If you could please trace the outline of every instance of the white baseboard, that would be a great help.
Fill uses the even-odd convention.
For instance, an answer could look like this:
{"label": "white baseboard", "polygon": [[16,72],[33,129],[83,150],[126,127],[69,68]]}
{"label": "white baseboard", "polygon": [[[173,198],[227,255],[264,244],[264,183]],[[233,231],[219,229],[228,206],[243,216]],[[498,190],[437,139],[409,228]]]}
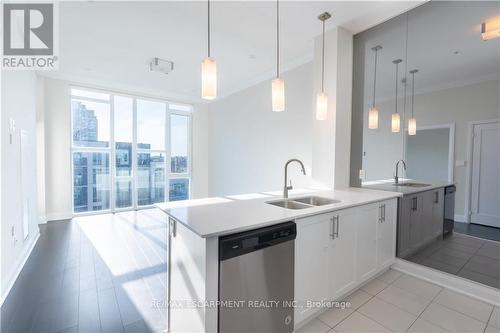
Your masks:
{"label": "white baseboard", "polygon": [[46,219],[46,221],[53,221],[70,219],[73,217],[73,213],[69,212],[65,212],[61,213],[55,213],[47,214]]}
{"label": "white baseboard", "polygon": [[21,260],[19,264],[15,269],[9,280],[1,283],[3,284],[4,283],[8,286],[5,290],[1,295],[0,300],[0,307],[2,306],[5,300],[9,294],[14,284],[22,270],[25,264],[32,252],[40,236],[40,233],[37,233],[36,237],[33,238],[32,242],[29,246],[27,251],[24,253],[24,257]]}
{"label": "white baseboard", "polygon": [[461,215],[455,214],[454,217],[454,221],[457,222],[465,223],[469,223],[469,222],[466,216],[465,215]]}
{"label": "white baseboard", "polygon": [[398,258],[391,268],[409,275],[411,275],[454,291],[496,306],[500,306],[500,290],[495,288],[484,285],[471,280],[447,273],[421,265],[404,260]]}
{"label": "white baseboard", "polygon": [[45,216],[39,216],[39,220],[38,224],[46,224],[47,222],[47,217]]}

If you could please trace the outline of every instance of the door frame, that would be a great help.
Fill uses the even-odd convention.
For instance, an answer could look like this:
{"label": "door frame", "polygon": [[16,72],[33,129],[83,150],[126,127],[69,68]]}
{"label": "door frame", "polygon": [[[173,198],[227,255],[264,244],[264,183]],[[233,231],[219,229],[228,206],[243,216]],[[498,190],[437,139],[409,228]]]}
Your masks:
{"label": "door frame", "polygon": [[[449,146],[448,161],[448,182],[454,182],[454,169],[455,163],[454,159],[455,153],[455,123],[450,123],[448,124],[443,124],[424,126],[417,126],[417,132],[420,130],[443,129],[449,129],[449,141],[448,148]],[[408,141],[405,137],[405,143],[404,149],[405,159],[407,162],[407,147]],[[406,129],[405,134],[408,137],[408,133]]]}
{"label": "door frame", "polygon": [[473,121],[468,122],[468,128],[467,151],[467,156],[466,154],[468,160],[466,164],[466,174],[465,197],[465,219],[464,223],[470,223],[471,219],[472,184],[472,180],[473,150],[474,127],[478,125],[494,123],[500,123],[500,119],[491,119],[487,120],[483,120]]}

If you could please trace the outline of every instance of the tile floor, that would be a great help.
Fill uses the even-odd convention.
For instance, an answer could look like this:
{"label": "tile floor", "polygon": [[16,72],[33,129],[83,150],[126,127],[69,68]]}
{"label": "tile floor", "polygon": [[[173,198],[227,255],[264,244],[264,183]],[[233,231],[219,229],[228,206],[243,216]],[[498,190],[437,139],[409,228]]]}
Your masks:
{"label": "tile floor", "polygon": [[454,232],[452,235],[445,238],[428,246],[411,256],[404,259],[452,274],[460,276],[496,288],[500,288],[500,242],[493,241],[474,237]]}
{"label": "tile floor", "polygon": [[82,332],[86,333],[151,332],[161,332],[166,326],[166,310],[153,307],[153,300],[164,300],[166,296],[167,266],[166,237],[167,233],[165,216],[161,211],[152,209],[138,211],[80,217],[71,220],[52,222],[40,226],[40,238],[10,293],[1,308],[1,333],[28,332]]}
{"label": "tile floor", "polygon": [[351,304],[351,308],[341,309],[330,309],[311,321],[295,333],[327,333],[356,332],[360,333],[377,332],[390,332],[437,333],[441,332],[500,333],[500,308],[485,303],[405,274],[393,270],[389,270],[383,274],[362,287],[346,298]]}

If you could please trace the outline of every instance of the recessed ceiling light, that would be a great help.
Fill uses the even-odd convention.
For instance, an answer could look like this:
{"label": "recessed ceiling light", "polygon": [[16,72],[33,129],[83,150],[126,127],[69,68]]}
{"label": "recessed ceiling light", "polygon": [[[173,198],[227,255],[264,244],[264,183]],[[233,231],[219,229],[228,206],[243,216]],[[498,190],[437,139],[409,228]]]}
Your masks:
{"label": "recessed ceiling light", "polygon": [[452,54],[456,55],[460,55],[461,54],[460,51],[456,50],[452,52],[454,53]]}

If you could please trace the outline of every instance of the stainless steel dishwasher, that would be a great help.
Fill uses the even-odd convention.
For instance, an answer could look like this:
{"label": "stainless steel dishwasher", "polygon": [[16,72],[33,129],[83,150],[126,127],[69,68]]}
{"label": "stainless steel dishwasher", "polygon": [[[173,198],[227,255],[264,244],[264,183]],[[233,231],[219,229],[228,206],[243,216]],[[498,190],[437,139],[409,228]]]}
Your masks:
{"label": "stainless steel dishwasher", "polygon": [[220,333],[239,332],[293,332],[294,326],[294,311],[293,307],[294,293],[294,242],[296,235],[296,226],[294,222],[287,222],[281,224],[223,237],[219,239],[219,290],[218,327]]}

